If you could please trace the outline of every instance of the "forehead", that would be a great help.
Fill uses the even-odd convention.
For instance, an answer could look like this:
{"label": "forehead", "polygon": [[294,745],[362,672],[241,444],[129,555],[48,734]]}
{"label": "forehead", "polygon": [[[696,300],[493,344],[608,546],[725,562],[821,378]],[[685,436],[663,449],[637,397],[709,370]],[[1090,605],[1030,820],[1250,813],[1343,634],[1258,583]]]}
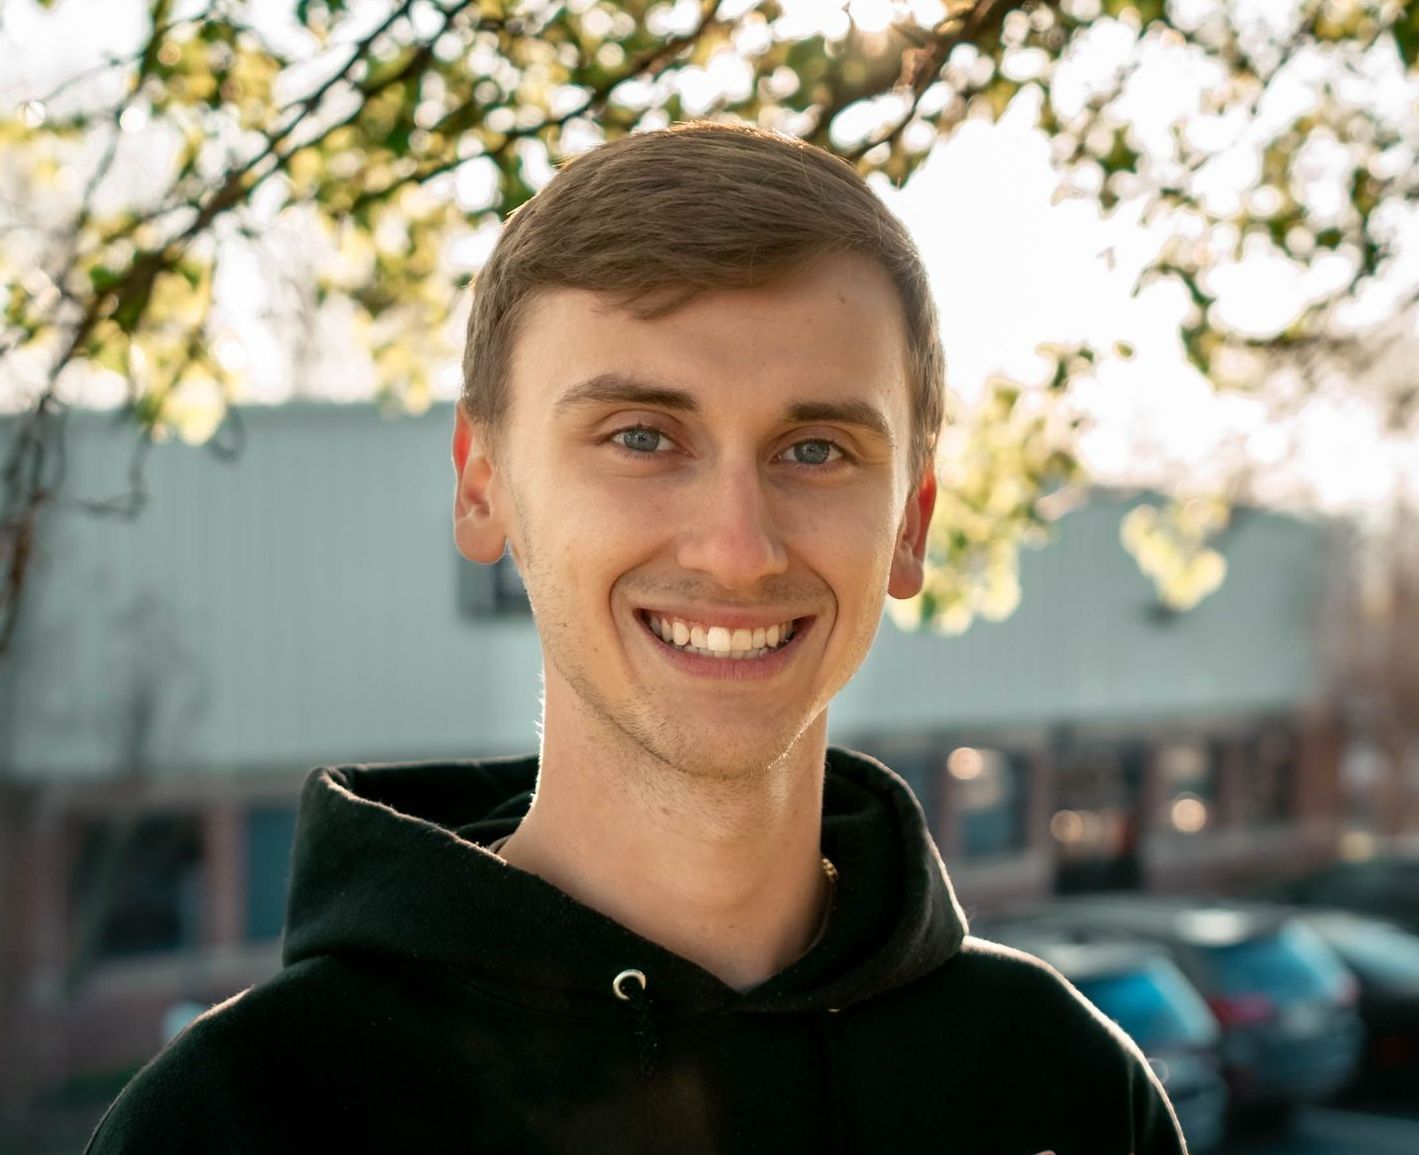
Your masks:
{"label": "forehead", "polygon": [[864,398],[877,402],[903,431],[908,417],[906,328],[899,297],[889,275],[874,261],[853,255],[838,255],[820,260],[768,284],[751,289],[704,291],[668,314],[640,319],[606,294],[563,288],[542,291],[527,303],[513,352],[509,382],[511,418],[551,414],[560,396],[590,378],[611,374],[660,382],[694,394],[701,409],[749,414],[791,402]]}

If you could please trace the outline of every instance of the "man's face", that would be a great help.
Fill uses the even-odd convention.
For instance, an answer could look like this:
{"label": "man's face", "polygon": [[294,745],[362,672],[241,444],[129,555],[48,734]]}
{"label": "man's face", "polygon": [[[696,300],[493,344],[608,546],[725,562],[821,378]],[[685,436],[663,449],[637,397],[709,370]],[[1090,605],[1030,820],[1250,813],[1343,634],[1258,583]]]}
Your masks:
{"label": "man's face", "polygon": [[771,765],[813,726],[824,732],[826,706],[863,660],[876,632],[885,595],[910,596],[920,587],[920,558],[935,485],[907,474],[912,435],[901,308],[886,272],[862,258],[839,255],[765,288],[704,294],[666,316],[642,321],[593,292],[558,289],[537,296],[523,316],[509,379],[509,410],[493,451],[459,408],[454,453],[460,480],[455,535],[465,555],[487,562],[509,541],[529,591],[545,656],[547,740],[570,728],[587,740],[631,744],[674,768],[711,777],[735,776]]}

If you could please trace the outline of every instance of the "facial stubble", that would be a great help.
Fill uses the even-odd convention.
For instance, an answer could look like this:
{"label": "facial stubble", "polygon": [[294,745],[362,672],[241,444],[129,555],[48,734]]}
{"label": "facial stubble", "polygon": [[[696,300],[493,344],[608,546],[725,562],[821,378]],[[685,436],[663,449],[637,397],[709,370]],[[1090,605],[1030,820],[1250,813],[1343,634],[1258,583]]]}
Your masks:
{"label": "facial stubble", "polygon": [[[557,561],[548,561],[534,542],[523,505],[513,495],[512,505],[520,539],[513,555],[522,572],[546,660],[555,669],[575,697],[576,705],[605,740],[627,750],[627,767],[652,765],[652,773],[663,771],[695,780],[702,785],[718,782],[731,785],[770,774],[787,760],[826,708],[827,700],[756,739],[741,729],[718,727],[711,733],[693,733],[669,720],[650,703],[629,703],[619,708],[602,692],[584,660],[587,655],[574,645],[566,645],[578,616],[563,581],[555,580]],[[860,665],[876,632],[881,606],[862,637],[854,639],[856,653],[848,677]],[[569,572],[575,559],[565,560],[563,573]],[[606,609],[616,600],[614,586]],[[828,698],[842,688],[834,686]]]}

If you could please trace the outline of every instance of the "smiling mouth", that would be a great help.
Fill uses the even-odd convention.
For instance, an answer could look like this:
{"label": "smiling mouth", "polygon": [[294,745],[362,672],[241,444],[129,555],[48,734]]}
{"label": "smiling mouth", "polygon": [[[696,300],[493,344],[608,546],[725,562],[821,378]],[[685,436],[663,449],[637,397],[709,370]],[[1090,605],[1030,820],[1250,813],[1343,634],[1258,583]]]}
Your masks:
{"label": "smiling mouth", "polygon": [[678,617],[657,615],[645,610],[636,611],[642,622],[663,643],[680,652],[725,660],[740,660],[760,658],[773,653],[787,645],[797,633],[801,618],[790,619],[768,627],[736,628],[692,621]]}

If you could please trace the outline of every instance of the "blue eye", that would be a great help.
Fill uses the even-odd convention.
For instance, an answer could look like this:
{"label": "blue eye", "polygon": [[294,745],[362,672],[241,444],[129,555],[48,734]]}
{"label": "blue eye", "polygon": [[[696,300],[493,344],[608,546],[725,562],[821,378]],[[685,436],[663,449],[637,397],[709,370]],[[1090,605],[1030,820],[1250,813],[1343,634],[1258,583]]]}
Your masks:
{"label": "blue eye", "polygon": [[612,438],[623,448],[634,453],[647,455],[656,453],[664,439],[664,435],[657,430],[649,427],[638,426],[622,430],[616,433]]}
{"label": "blue eye", "polygon": [[789,451],[795,464],[814,466],[827,464],[842,456],[841,450],[830,441],[818,439],[801,441],[792,446]]}

